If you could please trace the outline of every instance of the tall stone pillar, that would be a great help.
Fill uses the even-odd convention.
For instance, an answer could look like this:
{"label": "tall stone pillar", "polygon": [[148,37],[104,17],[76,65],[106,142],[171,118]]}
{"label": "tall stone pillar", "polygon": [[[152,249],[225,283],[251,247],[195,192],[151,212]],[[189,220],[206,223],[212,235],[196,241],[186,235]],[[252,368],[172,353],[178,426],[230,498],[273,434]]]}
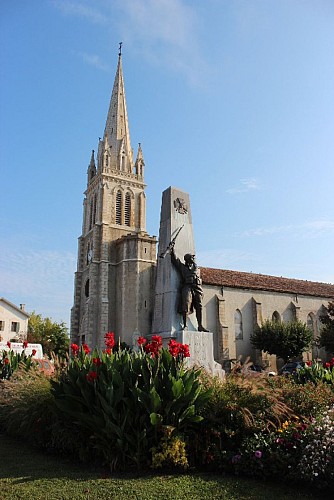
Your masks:
{"label": "tall stone pillar", "polygon": [[[170,254],[168,254],[163,258],[160,257],[166,250],[170,242],[179,230],[181,230],[176,238],[174,249],[176,256],[182,260],[185,253],[194,253],[194,243],[192,222],[189,195],[174,187],[170,187],[163,192],[162,201],[160,223],[158,252],[157,271],[155,295],[155,303],[152,327],[152,333],[161,335],[164,338],[176,337],[177,333],[181,327],[180,323],[181,317],[177,312],[179,285],[180,280],[176,269],[172,266]],[[192,315],[188,319],[188,328],[192,330],[195,328]]]}
{"label": "tall stone pillar", "polygon": [[213,352],[213,332],[199,332],[195,312],[187,317],[187,329],[182,331],[182,318],[178,311],[178,305],[180,286],[180,276],[172,264],[170,255],[166,250],[170,242],[176,237],[174,249],[176,255],[182,262],[186,253],[194,254],[194,240],[189,195],[176,188],[170,187],[163,192],[162,199],[159,238],[155,300],[152,328],[152,333],[160,335],[165,341],[173,337],[179,342],[188,344],[191,356],[188,360],[188,366],[195,365],[202,366],[215,375],[223,376],[223,372],[220,365],[214,361]]}

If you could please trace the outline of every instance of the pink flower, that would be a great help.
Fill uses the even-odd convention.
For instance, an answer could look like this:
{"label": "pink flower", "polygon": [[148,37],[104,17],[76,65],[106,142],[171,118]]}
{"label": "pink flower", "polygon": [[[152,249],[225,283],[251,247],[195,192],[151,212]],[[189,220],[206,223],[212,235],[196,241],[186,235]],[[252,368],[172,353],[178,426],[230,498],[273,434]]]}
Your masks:
{"label": "pink flower", "polygon": [[255,457],[259,459],[262,457],[262,452],[260,450],[256,450],[254,454]]}

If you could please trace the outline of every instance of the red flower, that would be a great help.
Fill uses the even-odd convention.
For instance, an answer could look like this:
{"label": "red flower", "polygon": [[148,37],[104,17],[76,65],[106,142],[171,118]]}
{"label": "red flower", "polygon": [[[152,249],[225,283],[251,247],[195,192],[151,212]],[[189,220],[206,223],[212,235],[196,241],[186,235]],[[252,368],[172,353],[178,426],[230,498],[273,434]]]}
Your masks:
{"label": "red flower", "polygon": [[28,346],[28,343],[29,342],[25,341],[23,343],[23,347],[25,350]]}
{"label": "red flower", "polygon": [[9,359],[7,358],[4,359],[4,364],[7,365],[10,363]]}
{"label": "red flower", "polygon": [[97,373],[93,371],[90,371],[86,376],[87,381],[90,382],[94,382],[97,378]]}
{"label": "red flower", "polygon": [[93,358],[93,364],[97,365],[95,366],[100,366],[101,364],[101,360],[98,356],[97,358]]}
{"label": "red flower", "polygon": [[7,345],[10,350],[11,347],[11,342],[9,341],[7,341]]}
{"label": "red flower", "polygon": [[82,346],[83,350],[84,350],[85,354],[89,354],[90,353],[90,349],[88,345],[84,343]]}
{"label": "red flower", "polygon": [[187,344],[181,344],[180,347],[180,354],[184,357],[190,357],[189,345]]}
{"label": "red flower", "polygon": [[139,346],[140,346],[144,345],[147,341],[144,337],[140,336],[139,338],[138,336],[137,342]]}
{"label": "red flower", "polygon": [[190,345],[179,343],[174,339],[171,339],[168,345],[170,354],[174,357],[181,356],[181,358],[186,357],[190,357],[189,346]]}
{"label": "red flower", "polygon": [[313,365],[312,364],[312,362],[310,361],[306,361],[306,365],[309,366]]}
{"label": "red flower", "polygon": [[104,339],[105,337],[105,344],[107,348],[113,349],[113,348],[115,344],[114,333],[112,332],[108,332],[107,334],[106,332]]}
{"label": "red flower", "polygon": [[77,344],[73,343],[71,345],[72,354],[75,356],[77,355],[79,350],[79,346]]}
{"label": "red flower", "polygon": [[170,354],[174,357],[177,357],[180,352],[180,348],[181,344],[178,343],[175,339],[171,339],[168,344]]}
{"label": "red flower", "polygon": [[330,366],[331,366],[329,362],[326,362],[325,365],[326,368],[330,368]]}
{"label": "red flower", "polygon": [[152,339],[152,343],[154,343],[158,345],[160,349],[161,346],[162,348],[162,337],[158,335],[153,335],[151,341]]}
{"label": "red flower", "polygon": [[113,354],[112,353],[112,349],[111,348],[107,348],[107,350],[106,348],[104,352],[109,355]]}
{"label": "red flower", "polygon": [[37,349],[32,349],[32,356],[35,356],[37,351],[35,350]]}

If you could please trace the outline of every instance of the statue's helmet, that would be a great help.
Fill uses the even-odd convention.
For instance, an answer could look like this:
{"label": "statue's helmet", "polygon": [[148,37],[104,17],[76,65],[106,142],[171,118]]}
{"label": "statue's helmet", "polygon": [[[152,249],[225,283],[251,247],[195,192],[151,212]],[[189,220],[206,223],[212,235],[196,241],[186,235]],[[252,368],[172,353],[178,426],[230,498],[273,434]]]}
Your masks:
{"label": "statue's helmet", "polygon": [[188,253],[184,255],[184,258],[185,262],[188,262],[192,260],[195,256],[195,255]]}

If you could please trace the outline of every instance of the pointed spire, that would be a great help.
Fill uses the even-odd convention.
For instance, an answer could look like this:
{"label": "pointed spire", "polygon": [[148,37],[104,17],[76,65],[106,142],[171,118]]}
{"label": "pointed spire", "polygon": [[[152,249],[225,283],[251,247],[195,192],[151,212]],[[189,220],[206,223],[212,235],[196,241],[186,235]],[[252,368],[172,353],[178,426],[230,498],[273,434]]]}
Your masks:
{"label": "pointed spire", "polygon": [[96,174],[96,168],[94,154],[95,153],[93,149],[92,152],[90,162],[88,166],[87,173],[88,178],[87,180],[89,185],[91,181],[92,181]]}
{"label": "pointed spire", "polygon": [[120,43],[118,58],[118,64],[112,93],[106,123],[104,134],[104,141],[106,150],[108,143],[109,168],[123,171],[131,174],[133,170],[133,158],[131,145],[127,112],[125,93],[122,65],[122,56],[121,51],[122,43]]}
{"label": "pointed spire", "polygon": [[141,143],[138,144],[138,149],[137,156],[135,164],[135,171],[137,175],[143,177],[144,175],[144,168],[145,164],[142,150],[141,145]]}

